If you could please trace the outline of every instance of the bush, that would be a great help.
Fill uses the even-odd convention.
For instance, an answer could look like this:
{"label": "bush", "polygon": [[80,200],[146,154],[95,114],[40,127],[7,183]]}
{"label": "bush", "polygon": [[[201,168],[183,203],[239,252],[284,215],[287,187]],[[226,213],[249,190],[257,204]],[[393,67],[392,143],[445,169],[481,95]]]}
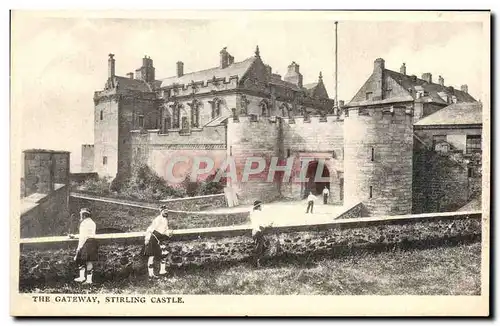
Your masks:
{"label": "bush", "polygon": [[101,177],[103,178],[93,179],[89,179],[85,181],[78,186],[77,185],[77,190],[94,193],[100,195],[104,195],[102,196],[108,195],[111,193],[110,188],[111,182],[111,178],[109,177]]}
{"label": "bush", "polygon": [[200,195],[205,195],[218,194],[223,193],[223,191],[227,181],[225,177],[223,177],[218,181],[214,180],[219,170],[216,170],[212,175],[208,176],[204,182],[202,182],[198,189],[197,194]]}
{"label": "bush", "polygon": [[132,172],[130,178],[122,183],[119,189],[120,194],[130,198],[148,201],[154,201],[171,198],[180,198],[185,196],[185,191],[167,185],[164,179],[159,176],[146,165],[144,164],[132,166]]}

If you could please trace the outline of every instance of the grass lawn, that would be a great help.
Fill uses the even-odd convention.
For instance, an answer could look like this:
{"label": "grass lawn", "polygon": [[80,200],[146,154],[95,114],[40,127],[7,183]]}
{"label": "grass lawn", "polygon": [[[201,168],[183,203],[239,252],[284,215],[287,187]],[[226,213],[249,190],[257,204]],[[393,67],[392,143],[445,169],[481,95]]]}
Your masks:
{"label": "grass lawn", "polygon": [[481,243],[476,243],[450,247],[444,247],[422,250],[384,252],[377,254],[367,253],[334,259],[325,257],[312,259],[305,262],[269,262],[259,270],[246,263],[224,266],[171,271],[170,276],[151,281],[144,278],[138,278],[95,284],[90,287],[78,284],[57,284],[53,286],[30,290],[35,292],[56,293],[177,294],[266,294],[288,295],[299,294],[309,295],[313,294],[324,295],[480,295]]}

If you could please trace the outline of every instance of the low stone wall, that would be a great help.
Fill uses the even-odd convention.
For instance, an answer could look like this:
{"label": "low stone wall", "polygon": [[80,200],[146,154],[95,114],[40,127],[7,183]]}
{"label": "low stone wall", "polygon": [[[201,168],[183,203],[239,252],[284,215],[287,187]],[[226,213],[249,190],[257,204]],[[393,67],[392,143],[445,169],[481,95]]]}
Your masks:
{"label": "low stone wall", "polygon": [[203,211],[209,208],[211,209],[216,208],[227,207],[225,196],[224,194],[207,195],[203,196],[190,197],[171,199],[156,201],[139,201],[125,198],[109,196],[109,197],[98,196],[93,193],[84,191],[75,191],[70,194],[74,197],[85,198],[90,199],[111,201],[120,203],[151,207],[156,209],[162,204],[167,205],[171,210],[184,211]]}
{"label": "low stone wall", "polygon": [[[270,248],[266,254],[267,257],[300,256],[318,254],[335,255],[356,250],[371,250],[397,246],[404,247],[426,247],[456,241],[479,241],[481,237],[481,212],[476,212],[427,214],[378,218],[356,218],[312,225],[304,225],[277,227],[267,230],[267,237],[270,241]],[[172,239],[163,245],[164,253],[168,255],[171,266],[179,267],[214,263],[242,261],[251,258],[253,249],[251,230],[246,226],[174,231]],[[25,239],[21,242],[20,276],[21,288],[28,288],[39,282],[49,282],[53,280],[70,280],[75,276],[76,268],[72,260],[77,241],[61,238]],[[96,280],[111,279],[142,275],[145,271],[145,259],[142,255],[143,236],[139,233],[127,234],[99,235],[100,261],[96,267]]]}
{"label": "low stone wall", "polygon": [[365,208],[362,203],[358,203],[351,206],[352,207],[347,207],[346,211],[334,219],[346,219],[357,218],[365,216],[369,216],[365,213]]}
{"label": "low stone wall", "polygon": [[201,211],[205,210],[209,208],[211,209],[216,208],[227,207],[226,199],[224,194],[217,194],[213,195],[200,196],[187,198],[174,199],[162,200],[159,202],[168,206],[170,210],[185,211]]}
{"label": "low stone wall", "polygon": [[97,180],[98,178],[98,174],[95,172],[88,172],[82,173],[84,172],[80,173],[70,173],[70,182],[76,183],[79,184],[84,182],[88,180]]}
{"label": "low stone wall", "polygon": [[20,218],[21,226],[20,233],[22,238],[58,235],[67,233],[74,228],[69,217],[68,205],[69,195],[69,186],[64,185],[50,193],[36,203],[33,203],[33,207],[27,211],[22,213]]}
{"label": "low stone wall", "polygon": [[[94,221],[96,222],[98,230],[104,230],[110,232],[125,232],[144,231],[150,224],[153,218],[159,213],[158,209],[158,205],[129,203],[123,201],[106,198],[95,198],[84,195],[79,195],[73,193],[70,198],[70,209],[77,217],[79,211],[82,207],[86,207],[90,208],[93,214]],[[182,211],[174,210],[175,205],[171,205],[167,203],[167,205],[171,211],[169,217],[169,227],[173,229],[215,227],[234,225],[240,225],[249,222],[248,213],[217,213],[193,211]],[[205,196],[204,200],[208,200],[209,196]],[[213,197],[218,200],[218,195]],[[73,232],[77,232],[76,227]]]}

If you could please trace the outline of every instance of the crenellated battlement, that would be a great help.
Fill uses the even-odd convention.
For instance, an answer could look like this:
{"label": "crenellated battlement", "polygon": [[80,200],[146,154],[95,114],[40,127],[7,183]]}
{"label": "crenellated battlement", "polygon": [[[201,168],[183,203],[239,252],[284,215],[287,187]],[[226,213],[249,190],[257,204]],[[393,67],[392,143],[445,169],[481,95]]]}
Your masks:
{"label": "crenellated battlement", "polygon": [[204,94],[214,92],[218,92],[226,90],[234,89],[238,86],[239,78],[238,76],[233,76],[226,78],[212,78],[208,80],[200,81],[192,81],[187,84],[175,84],[164,87],[161,89],[167,90],[171,90],[171,96],[191,96],[194,94]]}
{"label": "crenellated battlement", "polygon": [[230,119],[229,121],[236,124],[241,123],[264,123],[268,124],[273,123],[278,123],[278,120],[281,120],[283,124],[321,124],[343,122],[343,116],[332,115],[323,116],[317,115],[313,115],[308,117],[300,116],[289,117],[271,116],[272,117],[253,115],[241,115],[236,119]]}
{"label": "crenellated battlement", "polygon": [[392,105],[394,106],[378,107],[356,107],[346,108],[344,112],[346,119],[368,117],[372,119],[379,120],[391,120],[396,117],[401,120],[402,118],[404,119],[408,118],[412,119],[414,113],[413,109],[409,104],[408,106],[402,105]]}

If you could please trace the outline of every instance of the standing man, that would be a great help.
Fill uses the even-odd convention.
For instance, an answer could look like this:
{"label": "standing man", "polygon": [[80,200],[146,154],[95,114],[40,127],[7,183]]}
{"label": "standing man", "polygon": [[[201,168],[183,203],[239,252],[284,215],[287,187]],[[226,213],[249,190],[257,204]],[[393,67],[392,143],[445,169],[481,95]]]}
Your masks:
{"label": "standing man", "polygon": [[324,204],[327,204],[328,202],[329,190],[326,185],[323,190],[323,200]]}
{"label": "standing man", "polygon": [[[79,238],[78,246],[73,260],[78,264],[80,273],[78,278],[73,279],[77,282],[85,282],[87,284],[92,284],[93,268],[93,262],[98,261],[98,245],[95,238],[96,230],[96,223],[92,220],[90,210],[86,208],[82,208],[80,212],[80,222],[78,240]],[[77,237],[71,234],[68,236],[73,239]]]}
{"label": "standing man", "polygon": [[256,267],[260,267],[260,261],[267,247],[263,232],[267,227],[272,227],[273,223],[268,221],[264,221],[262,210],[262,202],[258,200],[254,202],[254,204],[250,216],[252,227],[252,237],[254,241],[255,249],[254,247],[255,261]]}
{"label": "standing man", "polygon": [[150,278],[156,278],[153,267],[154,259],[160,260],[160,270],[159,274],[162,275],[166,274],[166,257],[162,253],[160,242],[171,237],[172,233],[168,227],[168,211],[166,206],[162,205],[160,208],[160,214],[153,220],[151,225],[147,229],[145,233],[145,241],[144,256],[148,257],[147,267],[148,269],[148,274]]}
{"label": "standing man", "polygon": [[313,212],[314,200],[318,199],[317,198],[317,197],[313,195],[311,191],[310,190],[308,198],[307,199],[308,204],[306,214],[309,213],[309,209],[310,210],[312,214]]}

